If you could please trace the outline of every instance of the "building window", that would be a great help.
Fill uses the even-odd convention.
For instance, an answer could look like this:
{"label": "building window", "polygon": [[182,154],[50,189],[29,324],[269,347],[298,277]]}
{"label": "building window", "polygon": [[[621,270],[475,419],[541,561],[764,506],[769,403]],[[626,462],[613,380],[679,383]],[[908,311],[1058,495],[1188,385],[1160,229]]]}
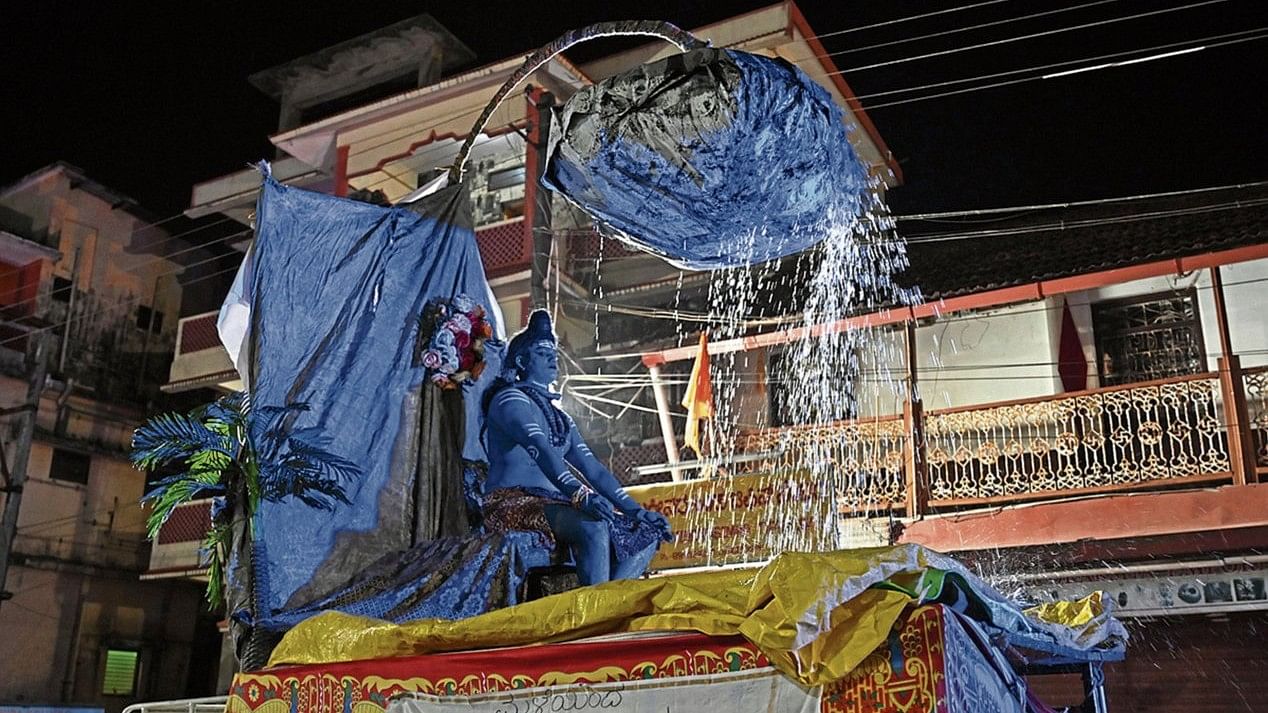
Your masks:
{"label": "building window", "polygon": [[71,291],[73,287],[73,281],[69,279],[53,276],[52,285],[51,299],[56,302],[67,303],[70,301]]}
{"label": "building window", "polygon": [[857,418],[858,404],[855,394],[858,387],[862,382],[857,351],[848,352],[833,362],[836,371],[838,383],[832,385],[835,397],[830,403],[818,398],[816,403],[798,403],[796,399],[803,398],[796,387],[808,378],[804,371],[795,369],[793,363],[793,346],[768,349],[765,375],[769,409],[769,425],[776,428],[791,426],[833,423]]}
{"label": "building window", "polygon": [[58,448],[54,448],[49,473],[51,479],[87,485],[91,463],[91,456],[87,454]]}
{"label": "building window", "polygon": [[111,649],[106,650],[106,659],[102,687],[102,694],[109,696],[130,696],[135,693],[139,656],[139,652],[134,650],[120,649]]}
{"label": "building window", "polygon": [[1093,325],[1096,341],[1099,375],[1102,386],[1135,383],[1202,372],[1205,368],[1204,348],[1195,291],[1148,296],[1103,302],[1092,306]]}
{"label": "building window", "polygon": [[150,331],[153,335],[161,332],[164,314],[160,311],[155,310],[148,306],[142,305],[137,307],[136,316],[136,325],[138,329]]}

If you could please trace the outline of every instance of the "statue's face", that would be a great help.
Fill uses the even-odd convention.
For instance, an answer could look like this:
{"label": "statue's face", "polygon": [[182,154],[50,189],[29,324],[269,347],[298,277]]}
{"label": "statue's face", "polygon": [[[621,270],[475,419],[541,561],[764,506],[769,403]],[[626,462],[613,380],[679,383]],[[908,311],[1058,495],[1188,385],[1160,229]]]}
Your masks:
{"label": "statue's face", "polygon": [[524,372],[526,380],[542,384],[550,384],[554,382],[558,375],[557,349],[552,342],[544,340],[535,343],[529,347],[525,354],[519,357],[520,365]]}

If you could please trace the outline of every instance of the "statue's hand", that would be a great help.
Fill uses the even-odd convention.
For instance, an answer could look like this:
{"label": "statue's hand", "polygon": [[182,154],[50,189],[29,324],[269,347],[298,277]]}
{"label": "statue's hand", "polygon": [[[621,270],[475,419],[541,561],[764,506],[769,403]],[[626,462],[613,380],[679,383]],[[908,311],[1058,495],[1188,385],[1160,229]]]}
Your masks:
{"label": "statue's hand", "polygon": [[583,512],[599,520],[610,522],[614,520],[616,516],[616,512],[611,503],[601,496],[592,493],[589,497],[584,498],[579,504],[579,509]]}
{"label": "statue's hand", "polygon": [[635,519],[656,529],[660,532],[661,539],[666,542],[672,542],[674,539],[672,528],[667,518],[662,514],[656,511],[641,508],[632,514]]}

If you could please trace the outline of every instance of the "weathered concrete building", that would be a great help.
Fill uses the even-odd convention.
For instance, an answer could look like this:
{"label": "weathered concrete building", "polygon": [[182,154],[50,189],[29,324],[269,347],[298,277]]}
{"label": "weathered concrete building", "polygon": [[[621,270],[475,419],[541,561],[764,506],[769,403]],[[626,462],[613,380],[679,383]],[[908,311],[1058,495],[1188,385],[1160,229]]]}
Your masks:
{"label": "weathered concrete building", "polygon": [[214,623],[205,621],[198,585],[185,581],[139,582],[149,557],[141,498],[147,478],[126,460],[132,434],[166,374],[181,304],[180,265],[164,256],[179,248],[135,203],[63,163],[41,170],[0,191],[0,407],[9,409],[0,439],[7,469],[17,448],[15,420],[23,417],[28,392],[27,353],[36,339],[45,339],[48,377],[41,391],[5,590],[12,596],[0,603],[0,631],[6,644],[0,667],[0,704],[20,706],[79,704],[114,711],[139,698],[172,697],[202,690],[197,634],[209,632],[215,647]]}

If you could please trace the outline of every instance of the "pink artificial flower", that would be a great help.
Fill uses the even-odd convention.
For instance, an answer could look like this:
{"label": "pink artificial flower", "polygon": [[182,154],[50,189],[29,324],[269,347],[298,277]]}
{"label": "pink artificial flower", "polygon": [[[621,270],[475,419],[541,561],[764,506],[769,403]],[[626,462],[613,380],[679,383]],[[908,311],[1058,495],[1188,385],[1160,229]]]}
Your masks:
{"label": "pink artificial flower", "polygon": [[443,363],[443,358],[437,351],[428,349],[422,356],[422,364],[425,368],[432,369],[438,369]]}
{"label": "pink artificial flower", "polygon": [[455,334],[470,333],[472,328],[472,321],[464,314],[459,313],[452,316],[446,323],[445,327]]}

